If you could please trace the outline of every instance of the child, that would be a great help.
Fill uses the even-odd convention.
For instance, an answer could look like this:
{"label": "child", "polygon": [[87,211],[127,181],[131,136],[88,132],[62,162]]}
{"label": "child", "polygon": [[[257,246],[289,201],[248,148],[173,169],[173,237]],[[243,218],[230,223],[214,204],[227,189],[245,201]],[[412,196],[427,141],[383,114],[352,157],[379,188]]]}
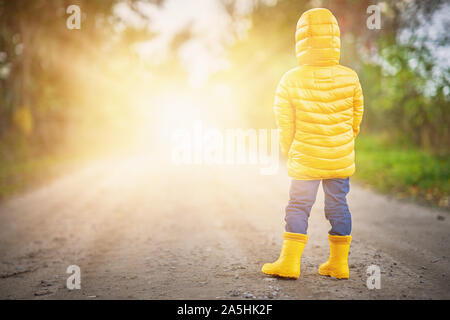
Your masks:
{"label": "child", "polygon": [[277,89],[274,107],[277,125],[279,129],[281,149],[288,158],[287,166],[289,175],[292,179],[290,190],[290,199],[286,209],[286,231],[283,236],[283,245],[279,259],[273,263],[265,263],[261,271],[266,274],[297,279],[300,275],[300,263],[302,253],[308,238],[306,234],[309,216],[321,180],[325,196],[325,214],[331,225],[329,233],[330,255],[328,261],[320,265],[318,272],[322,275],[345,279],[349,278],[348,255],[351,239],[351,217],[345,197],[349,191],[349,177],[355,172],[354,155],[354,140],[359,131],[363,113],[363,98],[358,76],[354,71],[339,64],[340,54],[340,31],[336,19],[328,9],[317,8],[306,11],[299,19],[295,35],[296,45],[296,55],[300,66],[289,71],[283,76]]}

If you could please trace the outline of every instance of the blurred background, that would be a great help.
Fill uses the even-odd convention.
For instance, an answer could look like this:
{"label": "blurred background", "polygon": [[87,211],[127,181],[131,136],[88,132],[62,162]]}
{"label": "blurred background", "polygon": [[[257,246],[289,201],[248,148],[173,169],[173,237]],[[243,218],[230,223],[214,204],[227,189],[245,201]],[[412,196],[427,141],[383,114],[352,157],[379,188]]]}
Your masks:
{"label": "blurred background", "polygon": [[[0,0],[0,199],[16,194],[95,159],[114,154],[148,153],[150,162],[157,157],[170,158],[170,130],[200,120],[211,126],[223,128],[275,128],[272,106],[275,89],[283,73],[296,66],[294,35],[297,20],[305,10],[315,7],[328,7],[337,18],[341,31],[341,64],[355,69],[359,74],[365,98],[365,113],[357,146],[357,168],[356,179],[383,192],[449,209],[450,171],[449,145],[450,73],[450,5],[448,1],[393,0],[379,2],[360,0],[310,1],[304,0],[113,0]],[[381,29],[368,30],[365,22],[371,14],[365,11],[372,4],[378,4],[381,10]],[[65,9],[74,4],[81,8],[81,29],[66,28],[66,21],[71,15]]]}

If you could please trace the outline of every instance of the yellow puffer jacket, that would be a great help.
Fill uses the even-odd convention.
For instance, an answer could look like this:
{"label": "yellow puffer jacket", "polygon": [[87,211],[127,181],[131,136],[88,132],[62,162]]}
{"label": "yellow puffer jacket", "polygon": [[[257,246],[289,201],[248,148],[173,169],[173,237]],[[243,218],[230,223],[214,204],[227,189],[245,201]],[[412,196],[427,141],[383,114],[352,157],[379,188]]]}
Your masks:
{"label": "yellow puffer jacket", "polygon": [[355,172],[354,155],[354,139],[358,133],[363,113],[363,95],[357,74],[349,68],[339,65],[340,51],[340,32],[336,19],[328,9],[316,8],[305,12],[299,19],[295,36],[296,40],[296,55],[300,66],[289,71],[282,77],[277,89],[274,108],[277,124],[280,134],[281,151],[288,156],[288,175],[294,179],[303,180],[343,178],[351,176]]}

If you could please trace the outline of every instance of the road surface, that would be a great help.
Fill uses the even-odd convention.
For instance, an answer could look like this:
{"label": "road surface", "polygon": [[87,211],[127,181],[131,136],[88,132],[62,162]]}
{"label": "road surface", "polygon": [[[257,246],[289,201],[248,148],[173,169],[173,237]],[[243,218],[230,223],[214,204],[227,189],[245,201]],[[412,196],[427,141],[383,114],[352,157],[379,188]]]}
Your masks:
{"label": "road surface", "polygon": [[[288,197],[289,180],[283,167],[278,175],[260,176],[258,169],[249,167],[185,166],[160,165],[150,158],[131,158],[98,162],[25,194],[16,196],[0,204],[0,299],[324,299],[450,299],[450,218],[449,213],[394,200],[352,183],[348,200],[353,218],[353,240],[349,259],[350,280],[340,280],[319,276],[316,269],[328,256],[327,232],[329,225],[323,214],[323,194],[320,187],[316,204],[312,209],[308,242],[302,258],[302,275],[297,281],[267,277],[259,271],[263,263],[274,261],[279,254],[284,224],[284,210]],[[66,287],[67,267],[75,264],[81,269],[81,289],[70,290]],[[381,288],[368,290],[366,269],[371,265],[378,265],[381,271]]]}

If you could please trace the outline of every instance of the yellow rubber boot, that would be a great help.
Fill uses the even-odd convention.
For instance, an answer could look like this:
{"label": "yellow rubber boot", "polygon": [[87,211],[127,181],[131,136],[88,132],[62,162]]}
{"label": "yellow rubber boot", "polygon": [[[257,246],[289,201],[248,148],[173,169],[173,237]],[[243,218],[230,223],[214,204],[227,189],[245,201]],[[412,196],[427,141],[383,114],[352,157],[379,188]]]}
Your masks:
{"label": "yellow rubber boot", "polygon": [[296,279],[300,276],[300,271],[301,257],[308,238],[307,235],[295,233],[285,232],[283,235],[283,244],[281,252],[278,260],[273,263],[266,263],[262,268],[262,272],[269,275],[277,276]]}
{"label": "yellow rubber boot", "polygon": [[321,275],[334,277],[340,279],[349,279],[348,255],[352,236],[340,236],[328,235],[330,247],[330,255],[328,261],[320,265],[318,273]]}

